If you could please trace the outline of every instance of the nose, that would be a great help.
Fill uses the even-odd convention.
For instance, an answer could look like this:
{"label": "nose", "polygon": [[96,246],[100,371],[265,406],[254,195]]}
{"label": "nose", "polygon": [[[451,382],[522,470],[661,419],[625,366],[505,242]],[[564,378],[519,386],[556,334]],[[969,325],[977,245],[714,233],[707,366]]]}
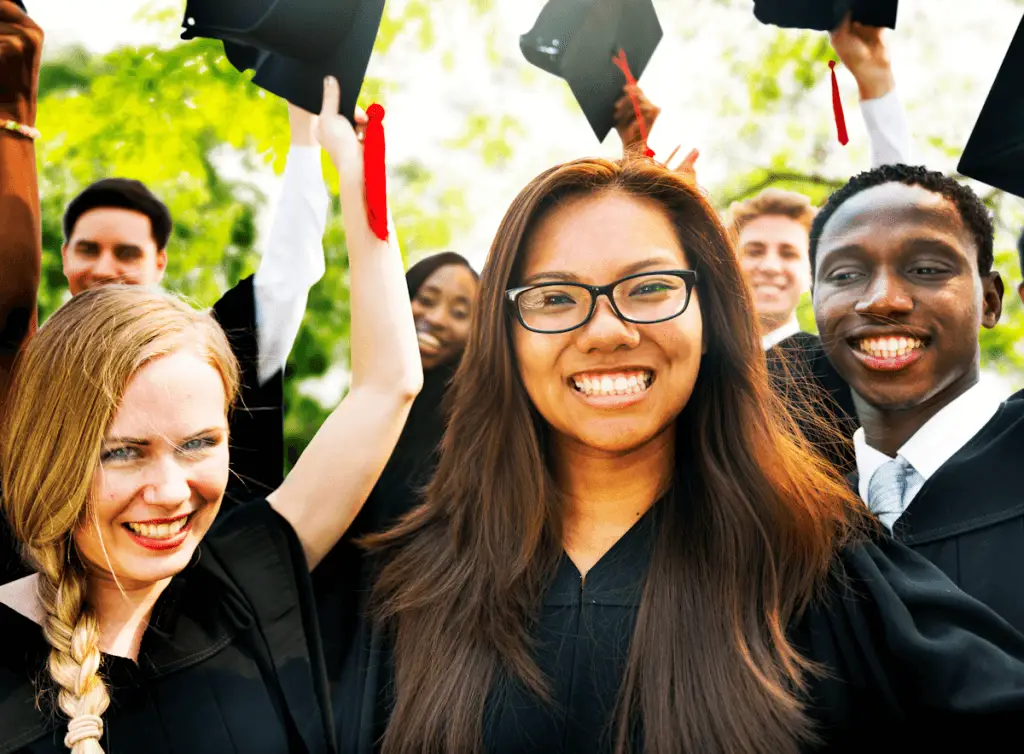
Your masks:
{"label": "nose", "polygon": [[576,344],[580,351],[586,353],[594,350],[603,351],[615,350],[620,347],[632,348],[639,344],[640,334],[637,326],[623,320],[617,315],[606,295],[598,299],[592,318],[578,332]]}
{"label": "nose", "polygon": [[912,312],[914,307],[913,299],[901,282],[898,276],[887,270],[879,269],[874,275],[860,300],[856,303],[855,308],[857,313],[879,317],[888,317]]}
{"label": "nose", "polygon": [[146,503],[159,506],[176,507],[188,502],[191,497],[191,488],[186,470],[173,458],[163,458],[154,461],[147,473],[143,490],[143,498]]}
{"label": "nose", "polygon": [[101,252],[96,261],[92,266],[92,272],[94,277],[108,279],[115,278],[119,276],[118,266],[112,254],[105,252]]}
{"label": "nose", "polygon": [[759,271],[768,274],[777,274],[782,272],[781,260],[778,254],[773,250],[768,250],[762,257],[758,266]]}

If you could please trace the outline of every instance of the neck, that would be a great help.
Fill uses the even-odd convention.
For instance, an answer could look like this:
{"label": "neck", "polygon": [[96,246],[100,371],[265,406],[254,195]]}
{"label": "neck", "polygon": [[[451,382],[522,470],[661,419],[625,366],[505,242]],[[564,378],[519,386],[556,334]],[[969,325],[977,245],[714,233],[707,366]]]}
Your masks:
{"label": "neck", "polygon": [[101,650],[107,654],[124,657],[137,661],[143,635],[147,627],[154,605],[169,583],[170,579],[144,585],[118,584],[107,574],[90,576],[88,599],[99,619]]}
{"label": "neck", "polygon": [[674,466],[675,436],[674,427],[663,432],[643,446],[627,453],[610,453],[594,449],[563,437],[555,440],[553,471],[556,483],[565,497],[566,507],[563,514],[564,547],[583,575],[643,515],[666,490],[671,481]]}
{"label": "neck", "polygon": [[895,457],[902,446],[934,416],[978,382],[980,377],[980,367],[976,367],[929,399],[915,405],[884,408],[873,406],[865,401],[860,395],[852,391],[854,402],[860,422],[865,431],[865,440],[868,445],[891,457]]}

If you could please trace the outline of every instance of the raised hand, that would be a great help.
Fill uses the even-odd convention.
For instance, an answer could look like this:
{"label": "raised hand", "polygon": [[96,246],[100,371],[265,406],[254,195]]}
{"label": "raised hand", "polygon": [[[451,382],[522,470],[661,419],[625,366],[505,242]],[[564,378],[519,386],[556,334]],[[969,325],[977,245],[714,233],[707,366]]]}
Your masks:
{"label": "raised hand", "polygon": [[885,40],[885,30],[878,27],[867,26],[853,21],[849,12],[840,26],[830,34],[831,44],[841,61],[850,71],[857,81],[861,98],[865,100],[879,98],[892,91],[895,87],[888,50]]}
{"label": "raised hand", "polygon": [[36,111],[36,93],[44,34],[41,28],[14,3],[9,0],[0,0],[0,120],[12,119],[27,126],[34,126]]}
{"label": "raised hand", "polygon": [[625,85],[623,89],[624,95],[615,103],[614,120],[616,129],[622,141],[624,155],[642,148],[642,132],[636,117],[636,112],[630,95],[631,91],[637,98],[647,133],[649,134],[657,117],[661,113],[661,109],[652,103],[638,86]]}
{"label": "raised hand", "polygon": [[356,128],[338,112],[340,105],[340,89],[337,80],[329,76],[325,81],[323,105],[315,127],[316,138],[328,154],[341,176],[342,185],[351,188],[358,188],[361,195],[364,186],[362,139],[367,121],[365,112],[357,108],[355,115]]}
{"label": "raised hand", "polygon": [[695,168],[695,163],[701,153],[695,148],[690,150],[684,158],[673,168],[670,164],[680,148],[678,145],[665,161],[663,166],[674,172],[681,174],[688,180],[696,186],[697,180]]}

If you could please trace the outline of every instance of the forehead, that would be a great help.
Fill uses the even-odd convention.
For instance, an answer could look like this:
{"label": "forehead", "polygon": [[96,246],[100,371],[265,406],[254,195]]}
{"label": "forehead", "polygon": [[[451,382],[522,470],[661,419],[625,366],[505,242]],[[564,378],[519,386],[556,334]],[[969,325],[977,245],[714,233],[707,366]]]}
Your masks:
{"label": "forehead", "polygon": [[809,234],[806,226],[792,218],[781,215],[762,215],[747,222],[740,232],[739,240],[741,244],[787,245],[799,248],[806,248],[809,244]]}
{"label": "forehead", "polygon": [[829,252],[854,247],[873,252],[877,256],[895,255],[899,252],[903,243],[909,240],[931,240],[940,242],[972,259],[976,259],[977,248],[955,205],[946,197],[919,186],[911,186],[900,183],[888,183],[862,191],[844,202],[828,220],[822,230],[818,248],[818,265]]}
{"label": "forehead", "polygon": [[441,267],[431,273],[422,284],[422,288],[432,287],[438,289],[443,293],[455,296],[459,295],[469,297],[474,293],[477,283],[472,273],[465,266],[456,264],[449,264]]}
{"label": "forehead", "polygon": [[226,393],[220,374],[209,362],[188,350],[157,358],[144,366],[131,378],[107,434],[140,438],[155,436],[182,437],[206,428],[226,426]]}
{"label": "forehead", "polygon": [[101,240],[105,242],[141,245],[153,242],[151,220],[144,214],[133,210],[103,207],[90,210],[80,215],[71,233],[75,240]]}
{"label": "forehead", "polygon": [[571,198],[548,211],[533,229],[525,247],[522,277],[526,277],[548,271],[561,271],[571,273],[583,279],[592,278],[607,282],[625,267],[646,260],[673,268],[688,264],[677,234],[665,210],[654,201],[618,192],[608,191],[597,195]]}

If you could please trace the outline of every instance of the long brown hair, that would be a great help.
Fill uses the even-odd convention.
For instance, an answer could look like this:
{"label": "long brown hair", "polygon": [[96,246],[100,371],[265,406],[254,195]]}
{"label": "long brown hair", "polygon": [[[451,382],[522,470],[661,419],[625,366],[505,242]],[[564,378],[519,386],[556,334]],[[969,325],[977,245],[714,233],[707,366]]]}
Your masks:
{"label": "long brown hair", "polygon": [[673,496],[659,505],[660,525],[635,627],[615,727],[616,752],[627,752],[638,729],[650,754],[794,752],[812,733],[800,696],[810,666],[787,640],[786,630],[822,584],[838,549],[861,529],[862,506],[828,465],[801,438],[770,389],[752,304],[724,227],[708,201],[682,178],[646,160],[617,163],[590,158],[550,169],[531,182],[515,199],[500,226],[481,280],[480,300],[464,358],[454,381],[452,411],[437,472],[422,504],[390,531],[366,541],[386,557],[375,587],[376,617],[394,632],[396,701],[382,744],[386,754],[480,751],[485,700],[496,677],[513,677],[544,699],[547,681],[531,656],[530,632],[562,551],[560,498],[546,462],[546,425],[530,402],[518,374],[511,341],[514,322],[504,303],[504,290],[518,283],[524,248],[537,221],[557,203],[570,197],[616,191],[655,201],[671,219],[691,265],[700,271],[700,302],[706,345],[693,395],[676,420],[677,465]]}
{"label": "long brown hair", "polygon": [[3,493],[2,506],[24,558],[38,571],[38,596],[45,613],[42,629],[51,649],[47,667],[58,707],[69,717],[69,735],[64,741],[73,754],[102,754],[100,719],[109,704],[109,694],[100,675],[99,623],[87,600],[88,580],[86,565],[78,553],[73,535],[88,514],[89,495],[103,440],[132,376],[150,361],[186,348],[193,349],[220,372],[229,406],[238,388],[238,367],[225,335],[210,315],[197,311],[168,294],[137,286],[115,285],[82,292],[55,312],[28,344],[16,364],[6,419],[0,433],[0,467]]}

